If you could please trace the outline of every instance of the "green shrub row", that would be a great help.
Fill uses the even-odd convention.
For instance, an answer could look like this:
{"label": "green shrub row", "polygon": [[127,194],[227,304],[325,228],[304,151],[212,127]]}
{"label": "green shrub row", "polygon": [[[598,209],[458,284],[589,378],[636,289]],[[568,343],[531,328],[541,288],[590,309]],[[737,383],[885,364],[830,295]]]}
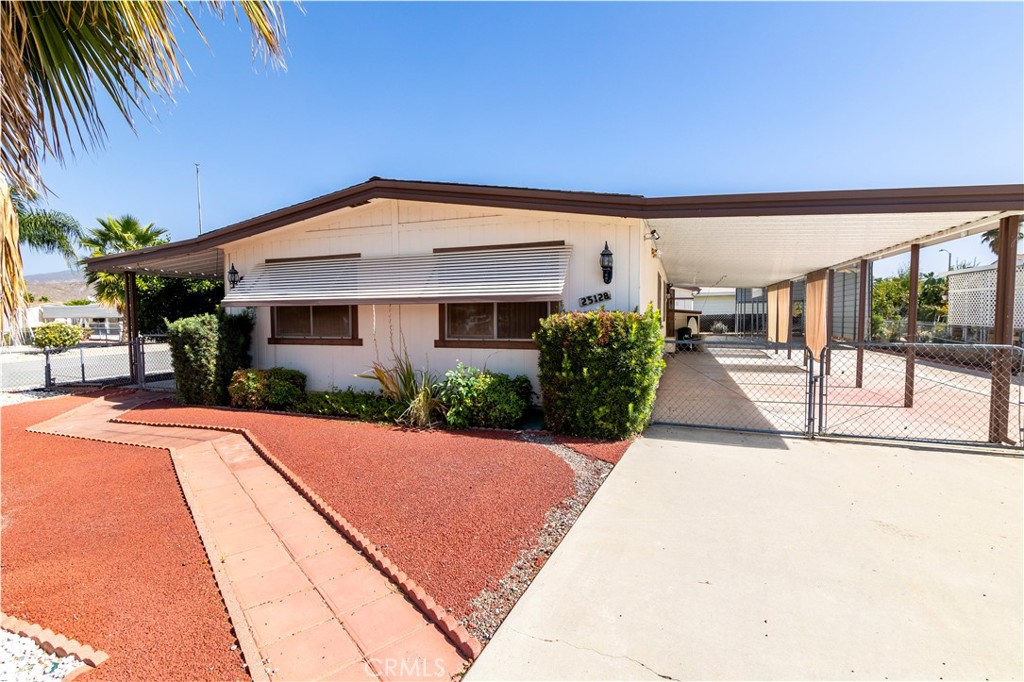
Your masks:
{"label": "green shrub row", "polygon": [[241,369],[234,372],[228,387],[231,406],[258,410],[263,409],[286,410],[293,409],[305,400],[306,375],[298,370],[276,367],[267,370],[253,369]]}
{"label": "green shrub row", "polygon": [[215,314],[204,314],[167,323],[167,332],[177,390],[177,399],[187,404],[210,405],[227,405],[229,400],[228,385],[235,371],[251,364],[249,350],[253,325],[253,318],[249,314],[231,315],[221,309]]}
{"label": "green shrub row", "polygon": [[405,411],[406,407],[378,393],[370,391],[357,391],[349,389],[326,392],[309,392],[304,401],[295,407],[295,411],[310,414],[339,417],[348,417],[364,421],[377,422],[397,423]]}
{"label": "green shrub row", "polygon": [[547,429],[557,433],[604,438],[621,439],[641,432],[649,422],[659,381],[665,365],[662,357],[664,342],[660,314],[649,305],[645,313],[612,311],[572,312],[555,314],[542,321],[541,329],[533,335],[539,351],[539,376]]}

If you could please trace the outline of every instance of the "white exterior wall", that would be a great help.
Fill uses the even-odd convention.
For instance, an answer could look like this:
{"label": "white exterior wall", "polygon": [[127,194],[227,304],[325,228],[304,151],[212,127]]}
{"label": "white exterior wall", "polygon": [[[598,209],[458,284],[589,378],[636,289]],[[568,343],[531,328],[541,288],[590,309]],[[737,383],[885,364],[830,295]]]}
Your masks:
{"label": "white exterior wall", "polygon": [[720,294],[710,295],[703,295],[697,294],[694,298],[694,307],[704,315],[734,315],[736,310],[735,294],[722,295]]}
{"label": "white exterior wall", "polygon": [[[434,248],[523,243],[563,240],[573,248],[568,269],[563,304],[568,310],[578,309],[579,297],[609,290],[611,296],[607,309],[643,309],[653,298],[659,261],[650,257],[650,247],[642,240],[640,220],[468,207],[378,199],[365,206],[336,212],[225,245],[225,263],[233,263],[242,277],[264,259],[358,253],[363,257],[429,254]],[[326,390],[332,387],[378,388],[376,382],[354,377],[366,372],[376,358],[390,364],[393,348],[400,349],[403,340],[414,365],[442,374],[459,362],[510,374],[526,374],[537,388],[537,351],[512,349],[434,348],[438,335],[438,304],[358,306],[358,327],[363,346],[267,344],[271,332],[269,308],[258,308],[252,351],[255,367],[285,366],[306,372],[310,390]],[[603,281],[598,259],[606,240],[614,256],[613,282],[607,286]]]}

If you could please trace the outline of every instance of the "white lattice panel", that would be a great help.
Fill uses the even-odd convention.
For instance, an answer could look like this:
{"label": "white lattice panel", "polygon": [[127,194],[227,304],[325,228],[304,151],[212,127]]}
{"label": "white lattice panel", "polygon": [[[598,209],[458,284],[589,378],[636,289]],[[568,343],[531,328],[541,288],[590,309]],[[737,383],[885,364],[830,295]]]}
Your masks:
{"label": "white lattice panel", "polygon": [[[990,269],[969,271],[949,274],[948,322],[952,325],[994,327],[994,320],[996,283],[996,269]],[[1018,265],[1016,271],[1014,311],[1014,327],[1018,329],[1024,328],[1024,265]]]}

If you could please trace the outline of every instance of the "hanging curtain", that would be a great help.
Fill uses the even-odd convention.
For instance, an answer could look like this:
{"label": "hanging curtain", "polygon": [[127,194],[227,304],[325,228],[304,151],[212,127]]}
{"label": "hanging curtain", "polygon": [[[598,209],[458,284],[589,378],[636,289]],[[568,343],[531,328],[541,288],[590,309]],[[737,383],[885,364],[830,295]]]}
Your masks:
{"label": "hanging curtain", "polygon": [[806,343],[815,360],[820,360],[822,351],[828,342],[828,326],[827,322],[828,308],[828,270],[820,270],[807,275],[805,311],[806,328],[805,333]]}

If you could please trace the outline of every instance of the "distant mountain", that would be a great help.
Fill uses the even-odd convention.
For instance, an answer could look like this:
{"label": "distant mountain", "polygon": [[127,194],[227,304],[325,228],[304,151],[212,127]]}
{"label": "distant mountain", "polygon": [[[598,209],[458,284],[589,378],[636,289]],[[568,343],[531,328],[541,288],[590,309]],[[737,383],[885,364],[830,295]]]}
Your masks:
{"label": "distant mountain", "polygon": [[56,272],[26,275],[25,276],[26,283],[41,282],[84,282],[84,276],[81,272],[77,272],[72,270],[65,270]]}
{"label": "distant mountain", "polygon": [[26,275],[25,278],[28,291],[35,296],[37,303],[41,297],[47,297],[51,303],[59,303],[71,300],[89,298],[94,294],[86,283],[83,273],[69,270],[64,271]]}

